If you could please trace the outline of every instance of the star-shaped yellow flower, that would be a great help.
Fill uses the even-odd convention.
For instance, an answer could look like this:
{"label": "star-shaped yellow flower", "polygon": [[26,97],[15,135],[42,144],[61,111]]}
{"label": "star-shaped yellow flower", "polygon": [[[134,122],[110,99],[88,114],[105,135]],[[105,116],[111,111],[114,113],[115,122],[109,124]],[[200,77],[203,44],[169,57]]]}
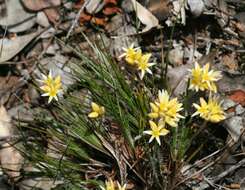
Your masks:
{"label": "star-shaped yellow flower", "polygon": [[113,179],[109,179],[109,180],[105,182],[105,187],[102,187],[101,185],[101,189],[104,190],[115,190],[115,186],[113,181],[111,180]]}
{"label": "star-shaped yellow flower", "polygon": [[220,103],[214,98],[210,98],[207,103],[203,98],[200,98],[200,105],[194,103],[193,105],[197,110],[192,116],[200,115],[200,117],[208,121],[215,123],[219,122],[225,119],[225,114],[222,108],[221,107]]}
{"label": "star-shaped yellow flower", "polygon": [[171,99],[170,98],[168,92],[165,90],[159,91],[158,98],[154,103],[150,103],[151,109],[151,113],[148,114],[149,117],[153,119],[160,118],[158,119],[163,119],[167,124],[173,127],[177,127],[177,124],[180,119],[183,118],[185,118],[178,113],[184,108],[182,108],[182,104],[178,102],[177,98]]}
{"label": "star-shaped yellow flower", "polygon": [[118,57],[120,58],[125,57],[126,62],[131,65],[135,65],[137,61],[142,55],[142,53],[139,47],[138,48],[134,48],[134,44],[133,44],[128,48],[123,48],[124,52],[123,54]]}
{"label": "star-shaped yellow flower", "polygon": [[44,95],[43,93],[42,96],[49,96],[48,103],[50,103],[54,98],[57,102],[58,99],[57,95],[61,92],[62,85],[61,81],[61,77],[59,75],[55,78],[53,78],[52,73],[51,71],[50,71],[48,76],[42,75],[43,79],[44,80],[38,80],[44,85],[39,88],[43,91],[44,91]]}
{"label": "star-shaped yellow flower", "polygon": [[161,145],[160,136],[164,136],[168,134],[169,132],[165,127],[165,122],[163,120],[159,120],[158,124],[157,124],[153,121],[149,121],[150,126],[151,130],[144,131],[143,133],[150,135],[151,135],[151,137],[149,141],[150,144],[153,140],[153,139],[157,139],[156,140],[159,145]]}
{"label": "star-shaped yellow flower", "polygon": [[103,115],[105,112],[105,108],[102,106],[100,106],[94,102],[91,103],[92,112],[88,114],[88,117],[91,118],[96,118]]}
{"label": "star-shaped yellow flower", "polygon": [[118,190],[126,190],[127,183],[126,185],[125,183],[122,187],[121,185],[118,181],[117,183],[117,186]]}
{"label": "star-shaped yellow flower", "polygon": [[191,75],[190,82],[190,86],[189,88],[194,90],[197,91],[201,91],[208,90],[212,91],[217,92],[217,88],[215,84],[216,81],[220,80],[222,76],[220,71],[216,71],[212,70],[209,71],[210,67],[209,63],[205,65],[205,66],[201,68],[199,64],[196,61],[195,66],[191,71],[190,69]]}
{"label": "star-shaped yellow flower", "polygon": [[136,62],[138,70],[140,70],[141,71],[140,78],[142,80],[146,72],[150,74],[152,74],[152,71],[148,68],[154,65],[156,64],[154,63],[149,63],[149,58],[150,60],[151,54],[149,53],[145,53],[147,54],[144,54],[137,59]]}

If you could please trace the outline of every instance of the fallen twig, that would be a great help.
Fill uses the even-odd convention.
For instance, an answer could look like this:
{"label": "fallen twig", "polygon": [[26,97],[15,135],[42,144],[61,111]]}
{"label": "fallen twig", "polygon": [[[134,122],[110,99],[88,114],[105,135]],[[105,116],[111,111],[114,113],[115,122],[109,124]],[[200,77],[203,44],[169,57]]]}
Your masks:
{"label": "fallen twig", "polygon": [[87,5],[89,1],[85,1],[84,3],[79,10],[75,18],[75,19],[72,24],[66,36],[66,41],[68,39],[71,33],[74,29],[79,19],[82,12]]}
{"label": "fallen twig", "polygon": [[232,166],[228,169],[218,175],[218,176],[211,178],[211,181],[215,183],[216,182],[223,178],[237,169],[242,166],[245,166],[245,158],[243,159],[239,162],[233,166]]}

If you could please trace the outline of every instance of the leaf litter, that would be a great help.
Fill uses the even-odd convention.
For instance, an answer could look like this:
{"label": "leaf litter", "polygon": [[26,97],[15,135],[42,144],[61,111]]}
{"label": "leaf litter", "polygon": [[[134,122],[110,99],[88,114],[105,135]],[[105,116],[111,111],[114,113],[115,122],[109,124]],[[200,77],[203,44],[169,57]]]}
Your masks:
{"label": "leaf litter", "polygon": [[[85,33],[90,38],[99,37],[98,43],[104,43],[105,47],[109,49],[111,54],[117,59],[121,52],[121,47],[128,47],[133,43],[139,45],[152,52],[158,64],[156,71],[159,75],[157,80],[163,76],[161,65],[167,64],[168,87],[174,96],[181,97],[186,91],[186,76],[196,60],[201,64],[210,63],[212,67],[220,69],[224,77],[218,84],[219,88],[219,96],[224,97],[232,102],[227,110],[228,119],[223,122],[218,130],[223,136],[213,134],[208,130],[203,131],[210,136],[209,142],[216,142],[224,147],[232,148],[228,142],[231,138],[235,147],[226,158],[221,153],[213,154],[209,151],[222,151],[220,147],[204,151],[200,151],[194,163],[190,163],[191,170],[186,171],[176,184],[186,180],[185,186],[200,189],[205,189],[211,186],[218,187],[217,181],[224,187],[242,187],[245,181],[235,181],[236,172],[233,167],[219,167],[213,163],[220,159],[222,164],[233,155],[243,154],[242,144],[244,140],[245,72],[244,57],[244,8],[241,1],[232,1],[221,0],[215,1],[203,0],[193,1],[171,0],[173,1],[164,0],[144,1],[128,0],[123,2],[115,0],[89,1],[75,22],[71,13],[77,14],[86,1],[36,0],[23,0],[19,3],[9,0],[6,5],[6,15],[0,19],[1,30],[1,50],[0,65],[1,82],[8,77],[14,77],[14,84],[9,88],[0,88],[4,89],[14,96],[0,96],[1,102],[7,109],[0,107],[0,122],[1,132],[0,136],[5,138],[14,135],[8,130],[19,122],[12,121],[7,111],[16,107],[20,108],[18,112],[24,112],[21,107],[29,103],[28,110],[44,103],[38,96],[30,95],[29,90],[37,92],[30,79],[39,77],[42,73],[46,73],[51,69],[60,74],[65,80],[66,90],[74,84],[69,67],[69,61],[77,64],[77,58],[66,45],[77,48],[81,47],[90,52],[89,44],[81,37],[81,33]],[[132,152],[124,152],[128,147],[121,135],[115,138],[116,144],[112,144],[105,139],[100,137],[104,145],[115,158],[122,181],[126,182],[128,177],[133,187],[138,185],[127,175],[128,170],[133,170],[139,178],[145,178],[145,173],[138,174],[137,163],[130,163],[134,156]],[[0,151],[1,167],[15,171],[3,171],[11,178],[19,177],[23,159],[15,148],[11,146]],[[49,35],[40,38],[40,29],[47,29]],[[63,43],[67,33],[73,26],[68,42]],[[237,156],[234,165],[238,166],[243,159]],[[107,168],[103,168],[99,175],[105,175]],[[40,186],[44,190],[55,186],[51,183],[48,187]],[[219,173],[220,180],[215,179],[215,173]],[[33,181],[29,182],[23,180],[23,184],[28,183],[33,185]],[[25,116],[21,116],[20,120],[25,120]],[[1,146],[9,145],[9,141]],[[142,155],[147,153],[142,149]],[[167,166],[166,173],[170,172]],[[19,81],[24,82],[20,86]],[[227,178],[221,178],[224,174]],[[32,106],[31,102],[36,102]],[[121,146],[121,151],[117,146]],[[31,170],[35,170],[31,165]]]}

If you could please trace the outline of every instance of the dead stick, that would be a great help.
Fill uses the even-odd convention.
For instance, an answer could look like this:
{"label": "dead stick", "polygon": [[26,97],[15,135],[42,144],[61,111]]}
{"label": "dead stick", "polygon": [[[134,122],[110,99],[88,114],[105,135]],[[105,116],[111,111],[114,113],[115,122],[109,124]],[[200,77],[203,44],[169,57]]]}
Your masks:
{"label": "dead stick", "polygon": [[74,29],[79,19],[82,12],[87,5],[89,1],[85,1],[83,5],[79,10],[76,16],[74,21],[71,26],[67,34],[66,39],[68,39],[71,33]]}
{"label": "dead stick", "polygon": [[221,173],[217,176],[211,179],[212,182],[214,183],[218,181],[234,171],[240,167],[244,165],[245,165],[245,158],[243,159],[235,165],[231,167],[225,171]]}

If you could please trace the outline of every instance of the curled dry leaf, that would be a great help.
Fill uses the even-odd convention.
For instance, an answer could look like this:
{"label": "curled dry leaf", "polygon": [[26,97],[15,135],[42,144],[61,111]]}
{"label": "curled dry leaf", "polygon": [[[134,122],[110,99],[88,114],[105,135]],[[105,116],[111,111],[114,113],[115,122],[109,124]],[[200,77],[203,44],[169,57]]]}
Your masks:
{"label": "curled dry leaf", "polygon": [[0,138],[5,138],[10,136],[11,134],[11,125],[10,123],[11,119],[6,110],[2,105],[0,108]]}
{"label": "curled dry leaf", "polygon": [[97,25],[104,26],[106,25],[107,21],[107,19],[105,18],[99,18],[93,17],[91,20],[91,22]]}
{"label": "curled dry leaf", "polygon": [[0,159],[1,165],[5,172],[9,177],[15,179],[13,180],[17,180],[17,176],[18,178],[20,175],[20,170],[22,167],[23,162],[23,158],[22,156],[15,147],[12,146],[14,145],[10,145],[14,142],[10,143],[5,143],[2,145],[2,149],[0,151]]}
{"label": "curled dry leaf", "polygon": [[37,13],[37,22],[40,26],[45,27],[45,28],[50,26],[49,20],[48,19],[46,15],[43,11],[41,11]]}
{"label": "curled dry leaf", "polygon": [[230,99],[237,103],[242,104],[240,105],[245,106],[245,91],[244,91],[240,89],[237,89],[239,90],[232,91],[229,96]]}
{"label": "curled dry leaf", "polygon": [[[23,158],[16,148],[14,148],[12,144],[15,142],[6,142],[2,144],[0,152],[0,158],[1,166],[4,170],[6,174],[8,174],[10,178],[17,179],[20,175],[20,170],[22,166],[23,160]],[[0,136],[5,138],[14,135],[14,129],[12,125],[11,124],[11,119],[6,110],[3,106],[1,107],[0,108]]]}
{"label": "curled dry leaf", "polygon": [[160,26],[159,24],[159,20],[148,10],[135,0],[131,0],[132,3],[135,11],[138,18],[142,24],[146,25],[146,26],[142,31],[142,32],[146,32],[155,27],[159,27]]}
{"label": "curled dry leaf", "polygon": [[6,38],[0,39],[0,43],[2,46],[0,57],[0,64],[5,62],[9,60],[15,56],[28,44],[39,34],[39,32],[35,32],[33,33],[21,36],[18,36],[11,39]]}
{"label": "curled dry leaf", "polygon": [[[224,124],[225,127],[231,136],[234,141],[237,142],[240,138],[243,133],[244,134],[244,125],[243,121],[244,122],[242,117],[238,116],[233,116],[235,117],[232,117],[226,120]],[[245,140],[245,136],[243,135],[242,138],[243,142]]]}
{"label": "curled dry leaf", "polygon": [[47,8],[56,7],[61,5],[61,0],[21,0],[23,4],[25,7],[26,8],[32,11],[39,11]]}
{"label": "curled dry leaf", "polygon": [[245,77],[241,75],[232,75],[226,74],[224,71],[222,79],[217,82],[219,88],[219,92],[224,93],[228,95],[232,95],[232,92],[234,92],[238,90],[239,89],[245,92]]}
{"label": "curled dry leaf", "polygon": [[[16,76],[10,75],[9,77],[1,76],[0,79],[0,101],[3,105],[4,104],[8,102],[9,102],[10,98],[16,96],[11,92],[13,92],[21,86],[21,81],[19,80],[20,78]],[[2,134],[0,131],[0,139]],[[0,115],[1,117],[1,112]],[[14,97],[13,99],[15,99]],[[0,130],[1,132],[1,128]]]}
{"label": "curled dry leaf", "polygon": [[48,19],[51,23],[55,24],[59,21],[60,17],[60,15],[57,9],[53,8],[48,8],[44,10],[44,12],[46,15]]}
{"label": "curled dry leaf", "polygon": [[118,2],[115,0],[103,0],[105,1],[99,0],[91,0],[87,1],[81,1],[80,3],[76,4],[76,8],[80,10],[81,6],[85,6],[85,11],[82,11],[79,18],[80,24],[83,25],[83,24],[88,22],[104,27],[107,23],[109,19],[109,16],[113,15],[117,13],[121,12],[121,10],[118,6]]}
{"label": "curled dry leaf", "polygon": [[238,32],[241,37],[245,38],[245,12],[241,12],[239,13],[234,16],[238,21],[237,23],[234,23],[236,28],[237,28]]}
{"label": "curled dry leaf", "polygon": [[221,27],[225,27],[227,24],[229,20],[229,15],[228,17],[229,13],[228,6],[225,0],[218,0],[217,7],[218,5],[217,14],[216,12],[217,16],[217,20],[219,24]]}
{"label": "curled dry leaf", "polygon": [[170,1],[168,0],[153,0],[149,1],[149,2],[147,6],[148,10],[160,20],[165,20],[168,16],[170,12],[171,7],[170,6]]}
{"label": "curled dry leaf", "polygon": [[121,9],[117,7],[105,7],[103,11],[103,14],[106,15],[111,15],[121,12]]}
{"label": "curled dry leaf", "polygon": [[171,89],[174,96],[178,96],[185,92],[187,86],[188,76],[189,71],[187,71],[193,67],[193,65],[191,64],[187,64],[177,67],[173,68],[169,68],[167,74],[169,84]]}
{"label": "curled dry leaf", "polygon": [[90,15],[84,12],[83,12],[80,14],[79,21],[81,24],[85,22],[90,21],[92,19],[92,15]]}
{"label": "curled dry leaf", "polygon": [[5,15],[0,17],[0,25],[3,26],[8,26],[8,31],[13,32],[22,32],[27,30],[31,28],[35,23],[36,19],[34,14],[27,11],[26,11],[22,5],[19,0],[18,1],[14,0],[9,0],[7,1],[6,2],[6,9],[8,14]]}
{"label": "curled dry leaf", "polygon": [[222,62],[229,70],[234,71],[238,70],[238,62],[236,56],[236,55],[234,52],[223,56],[222,58]]}

